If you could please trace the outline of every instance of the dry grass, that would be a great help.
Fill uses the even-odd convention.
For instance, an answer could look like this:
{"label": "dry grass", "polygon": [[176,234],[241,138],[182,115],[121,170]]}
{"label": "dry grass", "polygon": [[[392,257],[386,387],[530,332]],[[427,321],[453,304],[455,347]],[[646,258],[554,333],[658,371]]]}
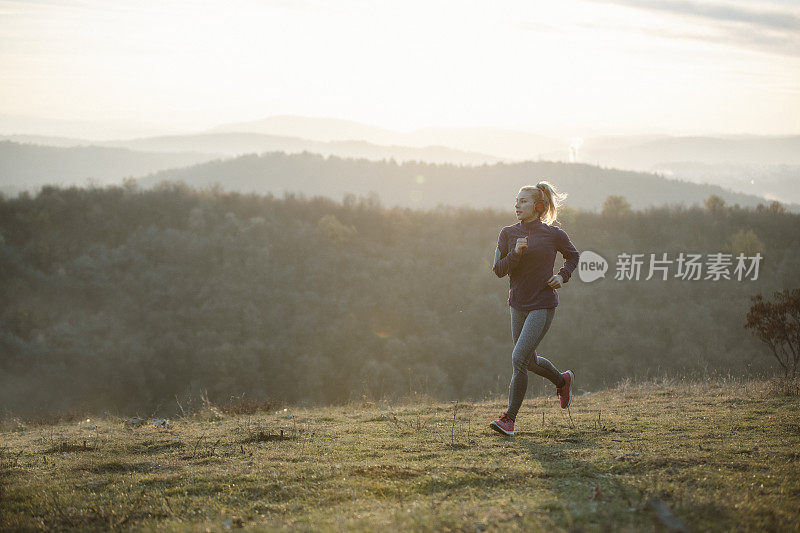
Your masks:
{"label": "dry grass", "polygon": [[393,405],[362,403],[318,409],[277,409],[274,405],[221,409],[211,406],[168,424],[125,428],[122,420],[105,419],[42,425],[19,424],[0,434],[0,530],[55,529],[104,530],[120,529],[215,530],[241,527],[253,530],[366,530],[387,529],[473,531],[496,530],[665,530],[668,526],[696,530],[796,530],[800,514],[800,402],[796,385],[728,380],[700,383],[664,381],[623,384],[614,389],[576,397],[570,414],[558,408],[553,397],[528,399],[520,412],[517,437],[505,438],[488,429],[488,422],[505,407],[502,400],[464,404],[398,402]]}

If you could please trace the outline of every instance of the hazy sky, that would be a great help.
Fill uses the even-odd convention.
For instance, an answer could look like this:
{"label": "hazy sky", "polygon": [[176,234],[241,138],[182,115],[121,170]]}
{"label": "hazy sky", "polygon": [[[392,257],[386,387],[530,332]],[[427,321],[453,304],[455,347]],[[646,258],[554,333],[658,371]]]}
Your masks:
{"label": "hazy sky", "polygon": [[0,113],[84,120],[114,119],[144,121],[187,130],[280,114],[343,118],[396,129],[442,126],[495,125],[557,135],[589,135],[595,133],[800,133],[800,3],[796,1],[595,0],[455,1],[264,0],[200,1],[0,0]]}

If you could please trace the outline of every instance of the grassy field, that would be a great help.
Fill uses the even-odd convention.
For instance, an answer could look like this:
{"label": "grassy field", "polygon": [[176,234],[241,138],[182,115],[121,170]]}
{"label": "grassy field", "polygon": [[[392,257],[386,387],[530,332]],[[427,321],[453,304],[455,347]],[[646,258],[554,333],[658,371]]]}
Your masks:
{"label": "grassy field", "polygon": [[0,438],[0,530],[66,529],[97,530],[121,529],[216,530],[232,529],[367,530],[390,529],[470,531],[635,530],[798,530],[800,524],[800,398],[796,390],[766,382],[718,382],[689,384],[674,382],[631,384],[574,398],[570,413],[557,407],[557,397],[527,399],[521,411],[515,437],[504,437],[488,429],[488,422],[505,409],[503,400],[472,403],[438,403],[421,399],[397,404],[364,403],[316,409],[271,408],[254,412],[248,404],[225,410],[209,406],[191,415],[159,423],[106,418],[38,425],[6,420]]}

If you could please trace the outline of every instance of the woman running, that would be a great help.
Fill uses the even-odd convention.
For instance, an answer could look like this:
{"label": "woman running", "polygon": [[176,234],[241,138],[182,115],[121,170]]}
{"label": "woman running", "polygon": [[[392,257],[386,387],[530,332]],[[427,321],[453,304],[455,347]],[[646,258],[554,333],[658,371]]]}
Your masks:
{"label": "woman running", "polygon": [[[514,423],[526,393],[529,370],[550,380],[556,387],[562,409],[570,406],[574,376],[572,371],[559,372],[551,362],[537,353],[536,348],[550,327],[558,301],[557,289],[567,282],[578,264],[579,253],[563,230],[551,224],[556,221],[558,208],[566,197],[545,180],[534,186],[525,186],[518,192],[515,208],[519,223],[503,228],[499,236],[493,269],[494,273],[501,278],[508,274],[510,283],[509,300],[514,348],[512,354],[513,371],[509,391],[508,410],[489,425],[495,430],[506,435],[514,435]],[[557,250],[566,260],[557,275],[553,275]]]}

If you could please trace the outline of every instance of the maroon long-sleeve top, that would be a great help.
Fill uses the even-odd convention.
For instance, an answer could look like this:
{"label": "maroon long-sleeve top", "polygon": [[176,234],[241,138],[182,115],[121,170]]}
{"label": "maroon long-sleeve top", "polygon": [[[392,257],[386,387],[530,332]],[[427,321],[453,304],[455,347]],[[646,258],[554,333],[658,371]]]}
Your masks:
{"label": "maroon long-sleeve top", "polygon": [[[509,275],[510,286],[508,304],[516,309],[526,311],[554,307],[558,306],[558,292],[547,285],[547,280],[553,276],[556,252],[560,252],[565,260],[558,273],[566,284],[577,265],[580,253],[574,246],[565,231],[556,226],[544,224],[539,218],[527,223],[520,222],[503,228],[500,233],[493,271],[500,278]],[[528,237],[528,248],[519,255],[515,250],[517,238]]]}

